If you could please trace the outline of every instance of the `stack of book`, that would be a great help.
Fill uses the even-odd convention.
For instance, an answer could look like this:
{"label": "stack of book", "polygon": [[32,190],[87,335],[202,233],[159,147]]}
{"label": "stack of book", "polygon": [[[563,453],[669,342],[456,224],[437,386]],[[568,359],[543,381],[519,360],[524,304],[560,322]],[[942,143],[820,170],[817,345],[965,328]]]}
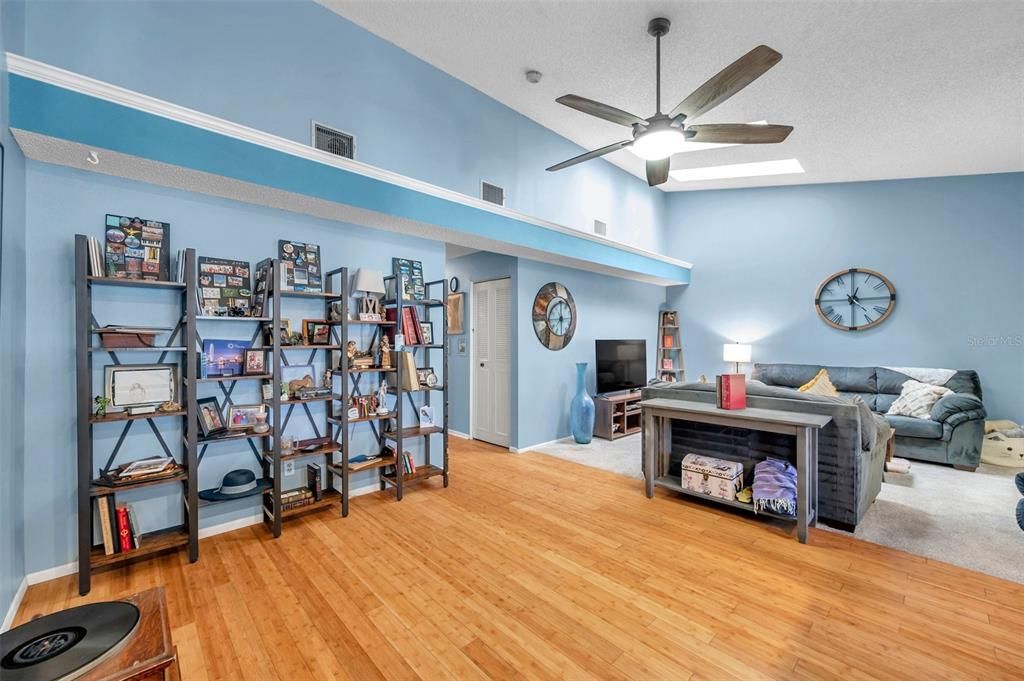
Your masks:
{"label": "stack of book", "polygon": [[281,493],[281,510],[285,511],[311,504],[316,500],[313,491],[308,488],[299,488]]}
{"label": "stack of book", "polygon": [[745,378],[744,374],[724,374],[716,377],[716,398],[717,406],[722,409],[742,409],[746,408],[745,396]]}
{"label": "stack of book", "polygon": [[374,359],[372,355],[364,355],[362,356],[357,356],[351,359],[349,363],[351,368],[370,368],[374,366]]}
{"label": "stack of book", "polygon": [[141,535],[135,511],[131,505],[119,504],[115,506],[113,496],[109,495],[97,497],[97,504],[103,547],[105,555],[128,552],[139,548],[141,543]]}
{"label": "stack of book", "polygon": [[406,475],[410,475],[415,473],[416,469],[416,465],[414,459],[410,451],[405,451],[402,456],[402,458],[404,465],[404,471]]}
{"label": "stack of book", "polygon": [[[419,315],[417,308],[413,306],[403,307],[402,313],[401,332],[404,337],[404,341],[406,345],[424,345],[425,341],[420,323]],[[392,322],[397,322],[397,308],[388,308],[386,311],[386,320]],[[386,331],[393,347],[394,346],[395,326],[389,326]]]}

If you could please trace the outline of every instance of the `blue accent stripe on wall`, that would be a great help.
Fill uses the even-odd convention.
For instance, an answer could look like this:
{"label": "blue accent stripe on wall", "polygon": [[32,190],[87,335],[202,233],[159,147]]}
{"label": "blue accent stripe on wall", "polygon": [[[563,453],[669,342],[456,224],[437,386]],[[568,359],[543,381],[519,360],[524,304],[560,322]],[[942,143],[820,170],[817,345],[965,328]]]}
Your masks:
{"label": "blue accent stripe on wall", "polygon": [[683,283],[689,283],[689,270],[683,267],[540,226],[299,157],[22,76],[11,75],[11,127],[118,152],[438,226],[515,245]]}

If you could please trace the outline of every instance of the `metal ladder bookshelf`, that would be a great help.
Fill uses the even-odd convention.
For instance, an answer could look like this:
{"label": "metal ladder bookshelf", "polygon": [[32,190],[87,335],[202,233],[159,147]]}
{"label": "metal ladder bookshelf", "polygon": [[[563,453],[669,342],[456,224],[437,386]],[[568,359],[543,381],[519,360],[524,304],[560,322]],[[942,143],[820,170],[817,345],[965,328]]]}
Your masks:
{"label": "metal ladder bookshelf", "polygon": [[[78,571],[79,593],[84,596],[91,589],[91,574],[94,569],[125,563],[187,545],[190,563],[198,559],[198,507],[195,448],[184,442],[176,455],[157,425],[158,419],[179,418],[184,433],[197,417],[193,402],[183,400],[179,389],[177,402],[186,406],[176,411],[131,415],[127,412],[113,412],[101,417],[93,412],[94,376],[93,357],[106,353],[116,367],[138,363],[122,360],[121,353],[160,353],[156,364],[163,364],[169,354],[179,358],[174,364],[180,382],[195,346],[195,278],[186,275],[185,282],[161,281],[93,276],[89,272],[88,238],[84,235],[75,235],[76,370],[78,513]],[[93,312],[93,288],[97,286],[133,287],[141,290],[171,292],[180,296],[180,314],[166,344],[152,348],[101,348],[94,344],[95,330],[101,327]],[[106,554],[102,543],[94,545],[93,504],[103,498],[112,505],[120,491],[159,486],[177,486],[182,494],[184,523],[139,535],[139,547],[128,551]],[[182,467],[178,475],[154,480],[142,480],[113,487],[100,485],[94,475],[94,428],[106,424],[124,424],[111,453],[99,470],[101,475],[112,470],[133,424],[143,420],[149,427],[165,455],[174,458]],[[186,272],[194,272],[195,254],[193,248],[184,251]]]}

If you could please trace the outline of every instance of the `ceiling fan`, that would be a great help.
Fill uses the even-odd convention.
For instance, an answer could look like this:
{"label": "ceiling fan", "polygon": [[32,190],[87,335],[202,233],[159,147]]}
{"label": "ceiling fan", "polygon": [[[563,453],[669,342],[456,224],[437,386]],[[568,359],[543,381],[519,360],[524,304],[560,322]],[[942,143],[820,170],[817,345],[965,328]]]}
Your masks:
{"label": "ceiling fan", "polygon": [[759,124],[721,124],[685,125],[690,121],[718,106],[758,78],[781,60],[782,54],[762,44],[735,61],[699,87],[666,115],[661,112],[661,82],[660,39],[669,32],[670,22],[667,18],[655,18],[648,23],[648,33],[656,39],[656,114],[646,119],[603,103],[571,94],[557,98],[556,102],[590,115],[633,128],[633,137],[580,155],[549,167],[546,171],[557,171],[631,146],[633,152],[646,160],[646,173],[649,186],[661,185],[668,180],[671,155],[684,149],[687,142],[734,144],[768,144],[783,142],[792,130],[792,126]]}

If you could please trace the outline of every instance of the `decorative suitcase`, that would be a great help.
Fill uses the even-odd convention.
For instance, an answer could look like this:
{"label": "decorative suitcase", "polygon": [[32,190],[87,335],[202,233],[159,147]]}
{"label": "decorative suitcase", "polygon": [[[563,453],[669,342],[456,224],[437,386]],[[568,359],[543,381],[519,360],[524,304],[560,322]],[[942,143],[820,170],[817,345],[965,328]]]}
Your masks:
{"label": "decorative suitcase", "polygon": [[737,492],[743,488],[743,467],[742,463],[708,457],[691,453],[684,456],[682,463],[682,486],[691,491],[719,498],[735,501]]}

